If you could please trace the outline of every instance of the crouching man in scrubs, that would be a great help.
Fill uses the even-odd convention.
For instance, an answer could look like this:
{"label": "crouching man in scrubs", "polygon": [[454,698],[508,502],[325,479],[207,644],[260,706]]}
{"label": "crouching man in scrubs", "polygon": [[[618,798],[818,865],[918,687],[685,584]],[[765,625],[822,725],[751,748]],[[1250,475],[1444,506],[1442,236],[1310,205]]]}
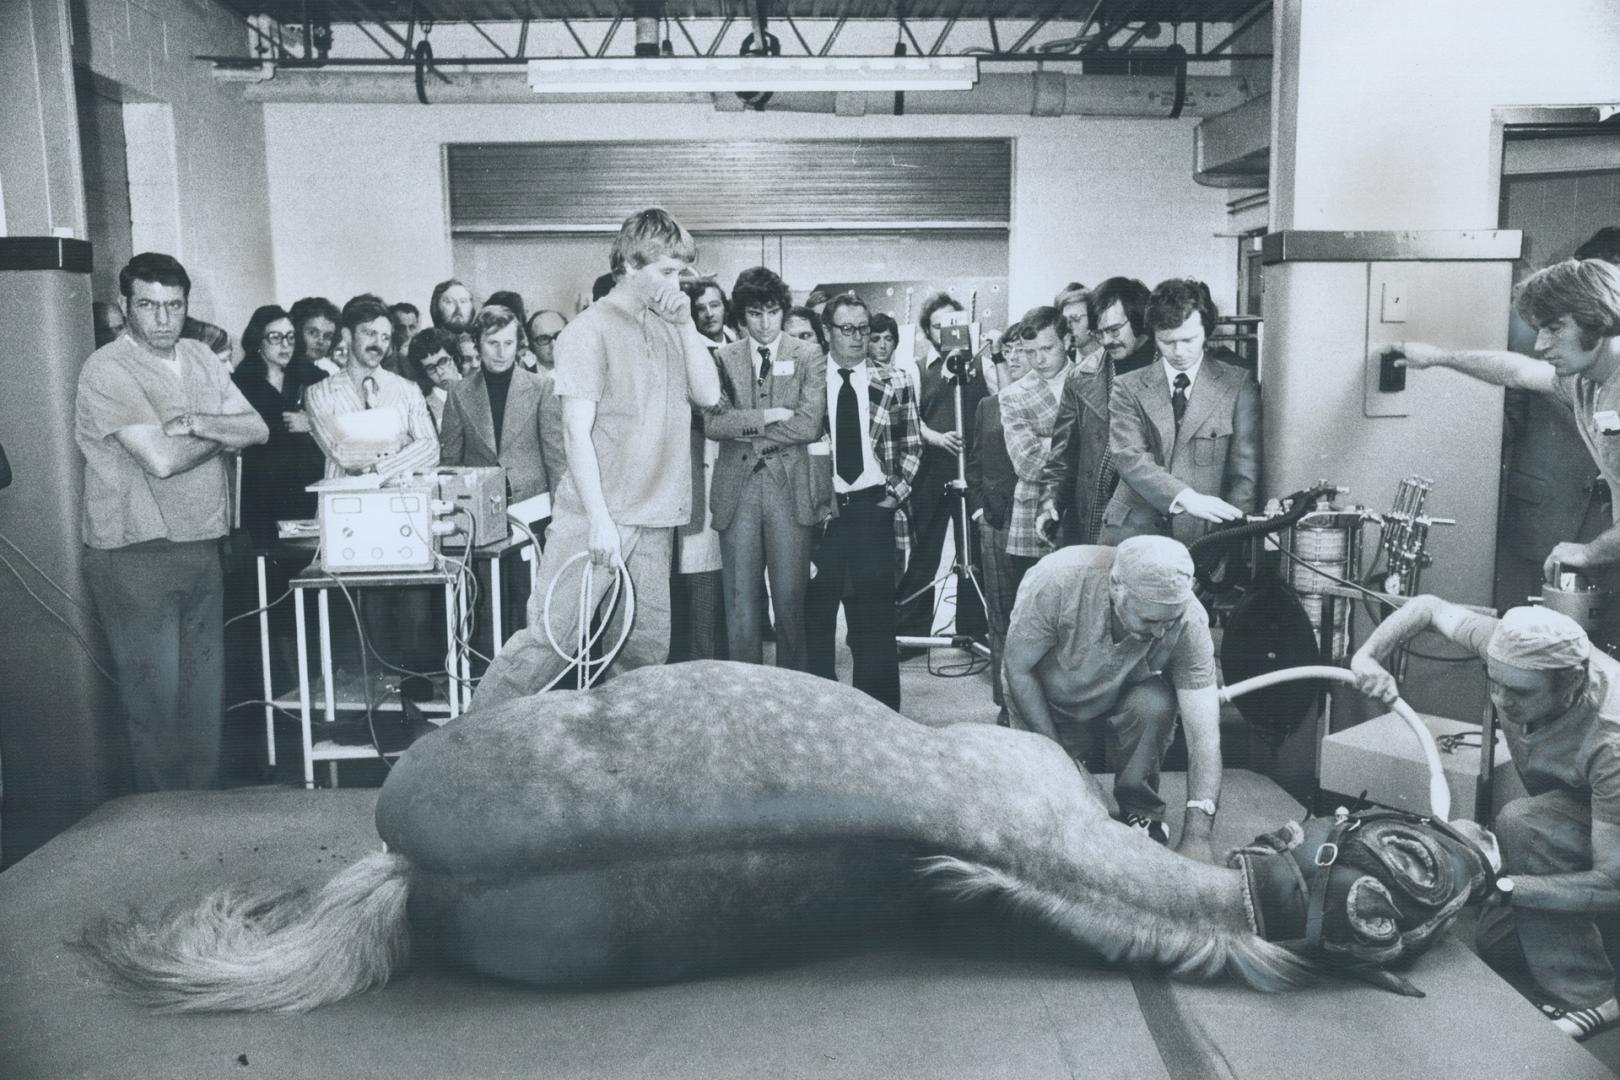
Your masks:
{"label": "crouching man in scrubs", "polygon": [[1117,548],[1085,545],[1064,548],[1039,560],[1021,582],[1006,639],[1004,679],[1014,725],[1055,739],[1079,761],[1089,750],[1093,727],[1100,723],[1118,743],[1120,761],[1113,790],[1121,819],[1167,845],[1164,803],[1157,792],[1160,763],[1172,739],[1178,711],[1186,727],[1189,763],[1184,828],[1177,851],[1212,862],[1210,838],[1222,780],[1214,651],[1205,610],[1193,594],[1193,563],[1184,545],[1163,535],[1129,538]]}
{"label": "crouching man in scrubs", "polygon": [[1501,848],[1503,871],[1480,919],[1478,945],[1482,957],[1505,974],[1529,977],[1531,997],[1560,1030],[1580,1041],[1620,1021],[1614,972],[1604,948],[1596,917],[1620,912],[1620,663],[1592,647],[1583,629],[1567,616],[1539,607],[1513,607],[1498,621],[1430,596],[1418,596],[1384,621],[1351,660],[1361,690],[1389,702],[1396,697],[1396,683],[1381,663],[1399,644],[1431,629],[1486,661],[1490,697],[1527,796],[1509,801],[1491,824]]}

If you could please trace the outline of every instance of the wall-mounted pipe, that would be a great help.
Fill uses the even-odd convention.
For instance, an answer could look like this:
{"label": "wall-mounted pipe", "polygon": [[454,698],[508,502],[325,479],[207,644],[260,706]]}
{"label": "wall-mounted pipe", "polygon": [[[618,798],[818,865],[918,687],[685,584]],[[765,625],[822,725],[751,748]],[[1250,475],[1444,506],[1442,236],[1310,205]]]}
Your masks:
{"label": "wall-mounted pipe", "polygon": [[[975,88],[967,91],[911,91],[906,94],[906,114],[977,115],[1169,117],[1177,93],[1173,77],[1091,75],[1054,71],[1020,73],[984,72]],[[404,104],[416,102],[409,73],[384,71],[281,69],[273,78],[243,85],[247,100],[269,103]],[[720,111],[742,111],[743,103],[733,94],[689,93],[656,94],[546,95],[531,92],[522,71],[456,71],[446,68],[452,83],[434,88],[434,104],[711,103]],[[889,114],[893,108],[892,91],[861,92],[784,92],[773,95],[766,112],[822,113],[853,116]],[[1246,78],[1233,76],[1187,78],[1183,116],[1210,116],[1236,107],[1248,98],[1251,86]]]}

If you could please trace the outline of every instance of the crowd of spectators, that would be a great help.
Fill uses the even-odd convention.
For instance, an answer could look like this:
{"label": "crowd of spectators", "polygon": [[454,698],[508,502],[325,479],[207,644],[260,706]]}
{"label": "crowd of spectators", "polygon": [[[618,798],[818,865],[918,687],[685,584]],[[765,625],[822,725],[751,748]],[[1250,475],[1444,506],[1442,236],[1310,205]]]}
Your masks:
{"label": "crowd of spectators", "polygon": [[[926,649],[945,600],[944,536],[974,573],[955,588],[954,634],[988,643],[1001,723],[1020,723],[1020,696],[1005,690],[1034,676],[1005,655],[1020,581],[1043,556],[1059,548],[1161,533],[1190,541],[1206,527],[1253,510],[1258,452],[1258,386],[1233,355],[1208,344],[1215,309],[1203,284],[1178,278],[1150,287],[1119,276],[1089,290],[1074,281],[1003,330],[975,323],[963,300],[941,291],[914,311],[880,311],[853,293],[826,298],[761,267],[744,268],[729,284],[693,271],[677,224],[644,252],[671,264],[636,303],[670,305],[662,287],[678,284],[682,319],[707,351],[720,388],[718,404],[691,404],[680,446],[692,482],[677,511],[658,589],[638,586],[643,620],[668,619],[652,653],[672,659],[728,658],[760,663],[774,641],[774,664],[834,676],[834,625],[843,609],[857,687],[898,708],[900,662]],[[425,307],[364,292],[339,303],[317,295],[256,309],[239,337],[232,383],[268,431],[266,440],[240,447],[239,523],[261,549],[275,545],[277,522],[314,516],[313,482],[337,476],[455,466],[502,466],[511,503],[546,495],[552,508],[581,500],[557,357],[623,332],[610,320],[535,309],[514,289],[478,291],[454,277],[432,286]],[[595,458],[630,472],[662,473],[666,448],[648,446],[647,418],[623,425],[604,400],[586,432]],[[227,334],[186,314],[179,332],[228,364],[233,351]],[[626,291],[626,279],[651,273],[631,260],[591,284],[592,308]],[[427,611],[389,610],[377,636],[431,626]],[[120,307],[97,304],[98,339],[104,344],[123,332]],[[636,512],[607,490],[621,534]],[[602,425],[623,429],[620,451],[604,448]],[[556,517],[533,521],[544,543],[557,534]],[[526,579],[509,627],[521,633]],[[585,529],[579,542],[595,554],[601,534]],[[594,476],[606,488],[628,481]]]}

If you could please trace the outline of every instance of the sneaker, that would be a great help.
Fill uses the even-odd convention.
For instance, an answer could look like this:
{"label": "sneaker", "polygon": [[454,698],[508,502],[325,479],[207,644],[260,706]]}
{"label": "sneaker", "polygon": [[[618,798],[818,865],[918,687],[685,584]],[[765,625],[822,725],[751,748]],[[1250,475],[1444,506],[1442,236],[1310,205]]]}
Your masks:
{"label": "sneaker", "polygon": [[1140,814],[1132,813],[1125,816],[1124,823],[1130,827],[1142,830],[1153,841],[1163,846],[1169,846],[1169,835],[1167,827],[1162,821],[1155,820]]}
{"label": "sneaker", "polygon": [[1560,1031],[1580,1042],[1620,1022],[1620,1001],[1613,997],[1599,1006],[1580,1009],[1568,1009],[1549,1003],[1536,1003],[1541,1012],[1550,1019]]}

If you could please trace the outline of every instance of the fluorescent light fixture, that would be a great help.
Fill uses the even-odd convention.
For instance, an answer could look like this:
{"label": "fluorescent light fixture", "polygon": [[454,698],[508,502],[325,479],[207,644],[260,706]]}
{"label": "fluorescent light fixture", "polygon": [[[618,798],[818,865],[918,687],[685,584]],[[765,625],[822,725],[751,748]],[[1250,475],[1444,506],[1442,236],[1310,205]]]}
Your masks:
{"label": "fluorescent light fixture", "polygon": [[788,91],[844,91],[969,90],[978,80],[978,59],[970,56],[914,57],[876,56],[846,57],[735,57],[540,58],[527,61],[530,89],[544,94],[595,94]]}

